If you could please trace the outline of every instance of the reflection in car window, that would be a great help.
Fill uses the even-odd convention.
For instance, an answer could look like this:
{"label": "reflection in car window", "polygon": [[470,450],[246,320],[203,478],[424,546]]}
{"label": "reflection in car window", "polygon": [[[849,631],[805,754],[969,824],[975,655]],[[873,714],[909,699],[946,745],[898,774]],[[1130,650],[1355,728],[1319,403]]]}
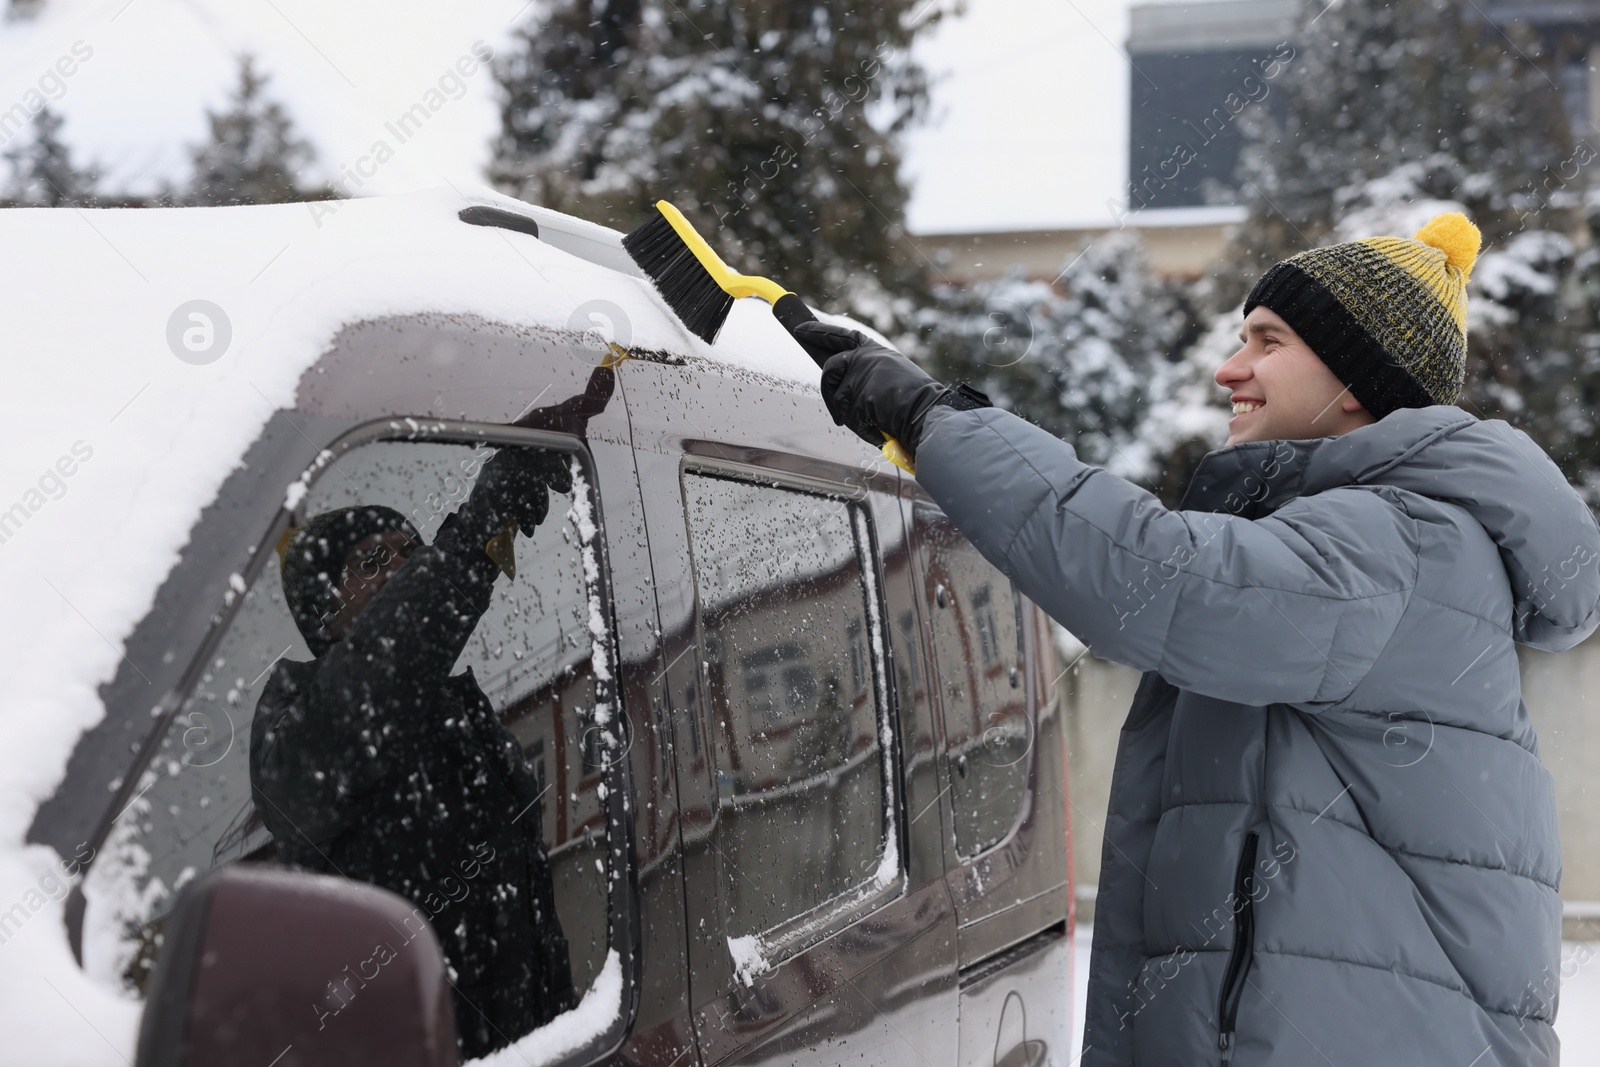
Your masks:
{"label": "reflection in car window", "polygon": [[974,855],[998,843],[1018,820],[1025,797],[1032,735],[1023,682],[1019,601],[1009,580],[989,564],[938,509],[918,504],[913,513],[934,645],[934,666],[943,709],[957,847],[962,856]]}
{"label": "reflection in car window", "polygon": [[738,938],[764,934],[840,899],[864,895],[893,882],[899,861],[886,809],[882,646],[866,516],[858,506],[830,497],[692,473],[685,483],[702,641],[702,681],[717,767],[718,840],[728,932]]}
{"label": "reflection in car window", "polygon": [[[432,926],[451,965],[461,1051],[470,1058],[503,1046],[570,1009],[616,956],[608,957],[606,771],[619,744],[588,493],[580,465],[570,455],[528,448],[476,449],[461,445],[384,442],[349,451],[308,492],[300,525],[289,530],[253,586],[235,585],[244,600],[201,678],[162,739],[160,750],[86,883],[85,965],[142,992],[174,892],[197,874],[225,862],[271,863],[367,881],[409,898]],[[334,975],[317,1017],[329,1026],[353,991]]]}

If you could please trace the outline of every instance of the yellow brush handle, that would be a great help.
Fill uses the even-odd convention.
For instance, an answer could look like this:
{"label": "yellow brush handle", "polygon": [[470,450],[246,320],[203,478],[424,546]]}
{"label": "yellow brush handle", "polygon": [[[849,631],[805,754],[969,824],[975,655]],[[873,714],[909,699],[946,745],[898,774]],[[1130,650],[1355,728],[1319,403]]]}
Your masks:
{"label": "yellow brush handle", "polygon": [[735,298],[755,296],[774,304],[789,292],[770,279],[738,274],[729,267],[705,241],[676,207],[662,199],[655,205],[702,266],[725,292]]}
{"label": "yellow brush handle", "polygon": [[[758,297],[773,305],[791,293],[770,279],[738,274],[724,262],[676,207],[666,200],[658,200],[656,207],[688,249],[721,289],[736,299],[751,296]],[[890,463],[914,476],[916,472],[910,455],[897,440],[886,433],[882,454]],[[807,311],[804,317],[811,318]]]}
{"label": "yellow brush handle", "polygon": [[917,474],[911,457],[899,441],[884,432],[885,443],[882,448],[882,454],[891,463],[912,476]]}

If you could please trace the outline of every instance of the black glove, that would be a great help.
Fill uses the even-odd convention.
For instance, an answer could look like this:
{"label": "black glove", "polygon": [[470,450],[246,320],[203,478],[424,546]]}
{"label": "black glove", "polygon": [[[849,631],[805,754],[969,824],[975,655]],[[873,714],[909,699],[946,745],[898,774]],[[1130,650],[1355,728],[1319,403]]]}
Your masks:
{"label": "black glove", "polygon": [[461,510],[469,524],[487,536],[491,536],[514,518],[522,534],[529,535],[546,518],[549,508],[549,490],[568,494],[573,486],[567,458],[559,453],[522,447],[501,447],[484,466],[468,500]]}
{"label": "black glove", "polygon": [[823,367],[821,389],[825,405],[836,423],[847,427],[875,447],[883,447],[885,432],[897,440],[913,456],[922,435],[924,415],[936,405],[945,404],[963,409],[990,405],[985,396],[965,386],[952,390],[933,379],[903,355],[869,340],[858,331],[820,322],[806,322],[793,331],[807,351],[832,352]]}

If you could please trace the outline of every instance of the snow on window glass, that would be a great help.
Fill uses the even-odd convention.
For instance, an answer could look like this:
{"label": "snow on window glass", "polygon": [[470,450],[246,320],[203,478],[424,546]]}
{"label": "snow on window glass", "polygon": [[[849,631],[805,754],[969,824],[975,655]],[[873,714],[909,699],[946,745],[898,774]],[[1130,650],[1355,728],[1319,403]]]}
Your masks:
{"label": "snow on window glass", "polygon": [[897,873],[898,856],[887,818],[885,680],[864,515],[858,506],[837,498],[693,473],[684,480],[701,624],[703,689],[717,764],[718,842],[727,930],[735,946],[760,948],[750,939],[812,915],[838,899],[870,893]]}
{"label": "snow on window glass", "polygon": [[[303,519],[286,533],[180,709],[87,883],[86,962],[93,973],[142,994],[176,890],[198,873],[231,861],[289,866],[370,882],[409,898],[430,921],[454,972],[455,1011],[464,1054],[478,1057],[547,1025],[574,1029],[564,1014],[585,1004],[584,1018],[616,1017],[585,991],[601,990],[609,948],[606,777],[619,746],[590,500],[580,466],[568,456],[531,449],[384,441],[339,456],[304,495]],[[339,987],[332,985],[319,1014],[340,1011]]]}

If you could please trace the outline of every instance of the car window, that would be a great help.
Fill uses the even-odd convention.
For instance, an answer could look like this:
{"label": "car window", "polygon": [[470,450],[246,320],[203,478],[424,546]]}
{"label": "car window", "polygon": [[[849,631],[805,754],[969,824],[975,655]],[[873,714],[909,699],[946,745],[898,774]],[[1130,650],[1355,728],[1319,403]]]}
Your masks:
{"label": "car window", "polygon": [[[551,1024],[597,988],[619,996],[621,967],[607,939],[614,827],[608,817],[613,753],[623,752],[588,478],[577,456],[552,450],[384,440],[335,457],[298,504],[296,518],[253,583],[235,580],[236,613],[173,721],[86,881],[85,966],[102,977],[142,994],[176,889],[215,865],[238,862],[289,866],[370,882],[407,897],[434,930],[452,967],[456,1017],[464,1054],[476,1057]],[[315,1010],[326,1027],[360,989],[340,974]]]}
{"label": "car window", "polygon": [[914,510],[914,524],[934,651],[935,686],[941,698],[957,849],[961,856],[974,856],[1003,839],[1020,816],[1026,793],[1032,735],[1024,684],[1019,600],[1010,581],[990,564],[938,509],[920,504]]}
{"label": "car window", "polygon": [[857,504],[820,494],[702,474],[687,474],[685,487],[702,646],[702,684],[717,773],[717,839],[727,931],[732,938],[772,937],[891,885],[898,876],[898,854],[891,822],[883,641],[866,514]]}

